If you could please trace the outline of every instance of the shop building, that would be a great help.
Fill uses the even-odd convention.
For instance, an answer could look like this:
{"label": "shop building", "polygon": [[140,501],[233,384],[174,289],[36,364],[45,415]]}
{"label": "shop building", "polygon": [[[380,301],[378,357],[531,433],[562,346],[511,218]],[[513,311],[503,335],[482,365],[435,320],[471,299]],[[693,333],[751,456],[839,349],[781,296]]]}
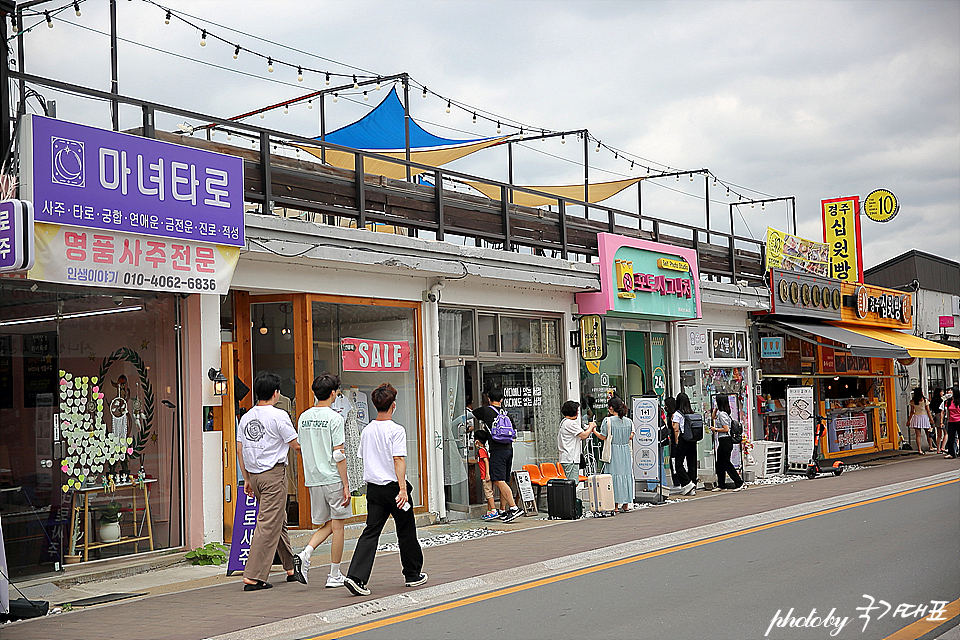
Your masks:
{"label": "shop building", "polygon": [[[765,440],[785,441],[789,465],[804,467],[806,452],[812,443],[812,426],[818,415],[827,418],[828,435],[819,445],[824,458],[842,458],[894,449],[899,446],[895,363],[940,350],[944,347],[913,335],[913,305],[910,293],[792,272],[771,270],[771,312],[758,316],[753,328],[761,395],[756,405]],[[802,398],[790,405],[787,400],[797,387],[812,390],[808,400]],[[801,422],[809,427],[809,432],[794,427]]]}

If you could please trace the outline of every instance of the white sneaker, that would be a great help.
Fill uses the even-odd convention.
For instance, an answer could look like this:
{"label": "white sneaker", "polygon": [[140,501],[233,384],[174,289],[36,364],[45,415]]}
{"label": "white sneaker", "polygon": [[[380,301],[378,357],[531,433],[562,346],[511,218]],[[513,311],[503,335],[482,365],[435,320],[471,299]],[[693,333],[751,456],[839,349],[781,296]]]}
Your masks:
{"label": "white sneaker", "polygon": [[306,585],[308,582],[308,572],[310,565],[310,556],[302,552],[293,556],[294,573],[293,574],[294,579],[299,582]]}
{"label": "white sneaker", "polygon": [[331,588],[342,587],[344,584],[344,580],[345,576],[341,573],[336,576],[328,575],[325,586],[327,588]]}
{"label": "white sneaker", "polygon": [[687,484],[682,487],[681,495],[689,495],[693,492],[695,492],[696,485],[692,482],[688,482]]}

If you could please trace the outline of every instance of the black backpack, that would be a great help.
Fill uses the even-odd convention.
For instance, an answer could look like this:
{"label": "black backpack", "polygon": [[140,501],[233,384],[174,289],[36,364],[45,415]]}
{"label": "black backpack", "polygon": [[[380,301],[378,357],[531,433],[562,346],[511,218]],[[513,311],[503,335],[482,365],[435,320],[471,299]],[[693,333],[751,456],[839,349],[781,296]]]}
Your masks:
{"label": "black backpack", "polygon": [[703,417],[699,414],[694,413],[690,414],[684,414],[684,427],[682,433],[683,439],[690,442],[697,442],[703,439],[704,434],[703,423]]}
{"label": "black backpack", "polygon": [[743,441],[743,428],[740,422],[736,420],[732,420],[729,430],[730,437],[733,444],[741,444]]}

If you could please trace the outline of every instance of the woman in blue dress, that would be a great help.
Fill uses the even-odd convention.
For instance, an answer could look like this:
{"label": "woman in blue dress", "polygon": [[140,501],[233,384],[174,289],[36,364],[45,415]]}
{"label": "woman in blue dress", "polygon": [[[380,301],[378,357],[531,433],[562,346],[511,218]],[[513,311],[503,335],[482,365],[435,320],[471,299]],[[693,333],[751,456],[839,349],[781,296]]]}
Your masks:
{"label": "woman in blue dress", "polygon": [[603,421],[596,435],[603,441],[610,437],[612,446],[610,462],[604,470],[612,476],[615,503],[621,512],[626,512],[633,501],[634,495],[634,481],[632,473],[632,460],[630,443],[633,437],[633,425],[631,420],[626,417],[627,408],[624,402],[618,397],[614,396],[608,402],[608,416]]}

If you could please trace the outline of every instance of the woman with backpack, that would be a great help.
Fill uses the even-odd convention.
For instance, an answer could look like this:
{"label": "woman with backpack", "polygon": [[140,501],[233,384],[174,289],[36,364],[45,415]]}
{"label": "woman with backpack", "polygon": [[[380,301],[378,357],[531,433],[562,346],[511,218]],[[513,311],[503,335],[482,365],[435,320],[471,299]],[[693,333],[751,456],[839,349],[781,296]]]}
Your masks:
{"label": "woman with backpack", "polygon": [[943,457],[953,459],[957,457],[957,442],[958,430],[960,430],[960,387],[956,383],[951,390],[952,395],[950,399],[946,402],[944,407],[945,417],[948,421],[947,426],[948,439],[946,445],[946,455]]}
{"label": "woman with backpack", "polygon": [[602,421],[599,431],[595,433],[600,439],[605,441],[609,438],[611,442],[611,452],[610,461],[605,471],[612,476],[615,507],[622,512],[627,512],[634,499],[634,482],[632,472],[632,460],[630,444],[634,434],[632,421],[626,417],[627,407],[620,397],[614,396],[608,402],[608,416]]}
{"label": "woman with backpack", "polygon": [[697,448],[692,431],[692,425],[687,424],[694,417],[701,418],[694,414],[688,395],[682,392],[677,394],[676,401],[677,408],[671,419],[677,443],[677,450],[675,456],[675,470],[674,477],[681,490],[682,495],[696,495],[697,473]]}
{"label": "woman with backpack", "polygon": [[725,480],[727,473],[734,482],[734,491],[741,491],[744,487],[744,483],[731,460],[731,456],[733,448],[733,439],[731,435],[732,419],[730,415],[730,408],[728,396],[719,393],[715,398],[716,406],[713,412],[714,425],[710,427],[710,431],[717,435],[716,462],[715,466],[717,478],[717,486],[711,491],[716,492],[726,490]]}

